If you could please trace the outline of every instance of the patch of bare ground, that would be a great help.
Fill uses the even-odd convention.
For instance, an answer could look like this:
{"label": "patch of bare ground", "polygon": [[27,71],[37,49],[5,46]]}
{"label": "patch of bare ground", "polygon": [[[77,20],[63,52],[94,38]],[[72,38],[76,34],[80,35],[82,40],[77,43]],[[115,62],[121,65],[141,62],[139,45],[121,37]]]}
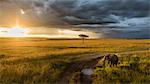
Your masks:
{"label": "patch of bare ground", "polygon": [[103,58],[103,56],[98,56],[100,57],[95,56],[95,58],[93,58],[85,60],[74,62],[69,63],[68,62],[67,67],[62,74],[59,81],[59,84],[68,84],[69,82],[69,81],[75,72],[76,73],[80,73],[79,74],[75,76],[79,76],[81,78],[77,79],[78,82],[79,80],[81,84],[83,83],[90,84],[92,83],[92,80],[90,76],[88,76],[82,75],[84,74],[80,72],[85,68],[91,68],[91,69],[95,67],[95,66],[98,62],[99,60]]}

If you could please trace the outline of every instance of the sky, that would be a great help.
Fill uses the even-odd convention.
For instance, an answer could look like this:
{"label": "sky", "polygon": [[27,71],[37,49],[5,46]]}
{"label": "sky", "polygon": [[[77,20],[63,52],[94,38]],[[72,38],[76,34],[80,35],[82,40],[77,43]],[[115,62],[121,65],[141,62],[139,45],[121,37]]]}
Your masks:
{"label": "sky", "polygon": [[[54,34],[60,34],[60,30],[61,30],[61,34],[65,29],[69,30],[67,32],[78,32],[74,34],[89,32],[85,34],[89,34],[93,36],[93,37],[104,38],[150,38],[149,32],[150,33],[149,27],[150,29],[150,0],[0,0],[0,26],[9,26],[16,23],[16,18],[20,20],[21,24],[32,27],[34,27],[35,32],[32,33],[37,33],[36,31],[41,30],[47,30],[45,31],[40,31],[43,33],[47,34],[51,34],[53,30],[57,30],[59,31]],[[20,10],[24,12],[26,13],[24,14],[20,15]],[[72,33],[67,34],[66,36],[71,34]],[[53,29],[56,28],[58,29]]]}

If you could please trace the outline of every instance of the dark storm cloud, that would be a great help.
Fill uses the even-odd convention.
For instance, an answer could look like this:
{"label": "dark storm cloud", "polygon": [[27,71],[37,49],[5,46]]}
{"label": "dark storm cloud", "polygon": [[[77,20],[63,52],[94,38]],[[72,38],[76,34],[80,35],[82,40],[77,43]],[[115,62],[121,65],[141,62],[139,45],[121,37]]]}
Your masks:
{"label": "dark storm cloud", "polygon": [[[117,16],[121,19],[125,18],[140,17],[145,17],[149,15],[149,5],[150,1],[148,0],[0,0],[2,2],[7,2],[11,4],[11,5],[13,4],[17,6],[26,10],[31,15],[33,14],[39,18],[47,21],[47,22],[49,22],[50,18],[54,19],[50,16],[55,16],[54,20],[55,19],[63,20],[65,21],[72,24],[88,23],[92,22],[90,23],[113,22],[118,22],[119,19],[117,19],[111,16]],[[46,19],[48,18],[49,19],[48,21]],[[57,17],[59,17],[59,18],[55,18]]]}
{"label": "dark storm cloud", "polygon": [[[147,37],[150,35],[142,33],[144,32],[148,33],[149,29],[150,13],[149,14],[150,10],[149,4],[150,6],[150,1],[148,0],[0,0],[0,7],[1,5],[0,12],[0,16],[5,15],[7,15],[12,8],[14,8],[14,13],[19,9],[24,9],[26,13],[25,17],[28,22],[43,25],[74,25],[75,27],[94,28],[98,29],[98,31],[102,32],[102,28],[106,28],[104,30],[107,30],[107,34],[106,31],[104,31],[105,36],[111,36],[111,34],[115,37],[117,36],[118,28],[123,29],[118,31],[122,33],[121,37],[126,37],[125,34],[126,33],[130,34],[129,36],[133,37],[131,36],[133,35],[135,38],[136,34],[135,33],[139,34],[141,31],[140,35],[136,36],[143,37]],[[1,18],[0,23],[2,23],[3,18],[2,20]],[[138,31],[133,31],[131,30],[134,29]],[[112,31],[111,28],[115,28]],[[133,34],[132,35],[131,32],[133,32]]]}
{"label": "dark storm cloud", "polygon": [[[149,12],[149,0],[68,0],[70,1],[62,0],[57,0],[52,6],[55,10],[56,11],[60,13],[60,16],[64,17],[67,16],[75,17],[80,19],[84,19],[80,22],[83,22],[85,19],[85,22],[98,22],[109,21],[115,22],[117,21],[109,16],[114,15],[121,17],[125,17],[129,18],[136,17],[143,17],[148,16]],[[64,18],[68,21],[70,19],[68,18]],[[76,18],[75,21],[76,23]],[[80,23],[79,20],[78,22]],[[71,20],[72,22],[72,19]]]}

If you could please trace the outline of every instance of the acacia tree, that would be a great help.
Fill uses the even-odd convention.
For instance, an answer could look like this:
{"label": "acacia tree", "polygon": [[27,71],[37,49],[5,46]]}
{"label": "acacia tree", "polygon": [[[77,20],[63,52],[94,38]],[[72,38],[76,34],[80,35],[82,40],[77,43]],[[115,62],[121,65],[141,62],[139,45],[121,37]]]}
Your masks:
{"label": "acacia tree", "polygon": [[84,44],[85,37],[86,38],[90,37],[89,36],[84,34],[80,34],[79,37],[82,38],[82,43]]}

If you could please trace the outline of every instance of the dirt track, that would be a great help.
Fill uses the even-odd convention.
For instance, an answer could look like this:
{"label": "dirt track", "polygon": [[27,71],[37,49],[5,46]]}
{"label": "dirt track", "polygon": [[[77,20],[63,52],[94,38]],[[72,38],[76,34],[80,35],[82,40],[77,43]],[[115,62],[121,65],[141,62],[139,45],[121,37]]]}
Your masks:
{"label": "dirt track", "polygon": [[[63,72],[62,75],[60,82],[62,84],[68,84],[69,83],[69,79],[70,79],[73,73],[78,72],[82,72],[80,71],[86,67],[87,68],[94,68],[96,64],[97,64],[99,60],[103,58],[102,56],[98,57],[92,59],[81,61],[68,63],[67,66],[68,67],[64,70],[64,74]],[[84,83],[90,81],[90,78],[89,80],[87,79],[83,79],[87,77],[83,76],[82,75],[81,82]]]}

